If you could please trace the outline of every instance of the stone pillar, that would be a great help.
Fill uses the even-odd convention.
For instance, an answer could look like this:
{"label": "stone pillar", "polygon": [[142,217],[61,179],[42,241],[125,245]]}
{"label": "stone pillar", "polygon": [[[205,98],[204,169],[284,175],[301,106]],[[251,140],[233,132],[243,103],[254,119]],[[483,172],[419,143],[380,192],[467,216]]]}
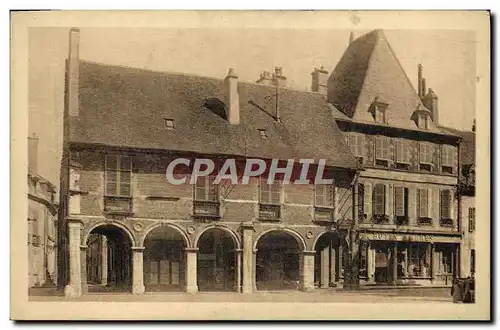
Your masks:
{"label": "stone pillar", "polygon": [[367,248],[367,281],[369,282],[373,282],[374,280],[374,251],[371,246],[371,244],[369,241]]}
{"label": "stone pillar", "polygon": [[340,281],[341,276],[342,278],[343,276],[343,269],[342,271],[343,263],[343,246],[341,243],[338,247],[338,265],[337,270],[338,268],[337,276]]}
{"label": "stone pillar", "polygon": [[391,283],[392,285],[396,285],[397,281],[397,251],[398,249],[397,242],[395,242],[393,243],[392,262],[392,276]]}
{"label": "stone pillar", "polygon": [[327,246],[321,250],[320,273],[320,282],[321,288],[328,288],[329,286],[330,278],[329,280],[330,264],[330,246]]}
{"label": "stone pillar", "polygon": [[242,255],[243,251],[242,249],[238,249],[235,251],[236,261],[236,292],[241,293],[242,291]]}
{"label": "stone pillar", "polygon": [[[88,293],[87,274],[87,248],[89,248],[85,245],[81,245],[80,248],[80,254],[81,274],[81,278],[82,294]],[[92,264],[91,267],[93,266]]]}
{"label": "stone pillar", "polygon": [[251,293],[254,287],[255,277],[254,268],[255,260],[254,262],[253,243],[253,224],[247,223],[242,225],[243,237],[242,263],[243,278],[242,287],[242,293]]}
{"label": "stone pillar", "polygon": [[107,237],[103,235],[101,237],[102,241],[101,252],[101,285],[106,286],[108,281],[108,248]]}
{"label": "stone pillar", "polygon": [[251,268],[252,266],[251,277],[252,289],[253,291],[257,291],[257,278],[256,274],[257,270],[256,268],[257,264],[257,254],[258,250],[256,248],[252,253],[252,261]]}
{"label": "stone pillar", "polygon": [[461,265],[460,262],[460,246],[459,244],[455,244],[454,257],[454,262],[453,277],[455,278],[460,277],[461,270],[460,272]]}
{"label": "stone pillar", "polygon": [[143,255],[144,247],[132,247],[132,290],[133,294],[141,294],[145,292],[144,279],[143,280],[144,275],[143,268]]}
{"label": "stone pillar", "polygon": [[436,279],[437,269],[437,261],[435,249],[435,245],[436,244],[432,243],[430,245],[430,253],[431,277],[431,281],[433,281]]}
{"label": "stone pillar", "polygon": [[197,279],[197,254],[198,248],[185,248],[186,256],[186,293],[194,293],[198,292]]}
{"label": "stone pillar", "polygon": [[330,283],[333,287],[333,285],[336,281],[336,248],[332,246],[330,246]]}
{"label": "stone pillar", "polygon": [[78,297],[82,295],[81,278],[81,264],[80,260],[81,256],[80,248],[81,236],[80,238],[81,224],[79,221],[71,221],[71,219],[68,223],[69,249],[69,283],[64,289],[66,297]]}
{"label": "stone pillar", "polygon": [[310,251],[306,250],[302,252],[302,256],[300,280],[300,289],[303,291],[314,291],[314,260],[316,251]]}

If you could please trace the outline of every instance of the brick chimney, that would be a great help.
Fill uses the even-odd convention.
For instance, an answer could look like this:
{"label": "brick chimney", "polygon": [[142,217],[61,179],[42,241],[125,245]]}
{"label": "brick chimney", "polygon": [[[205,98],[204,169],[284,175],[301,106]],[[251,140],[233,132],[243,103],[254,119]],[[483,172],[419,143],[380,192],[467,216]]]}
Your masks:
{"label": "brick chimney", "polygon": [[240,123],[240,107],[239,103],[238,82],[238,77],[235,72],[234,68],[230,68],[228,73],[225,79],[226,95],[227,104],[226,105],[226,115],[228,120],[230,124],[236,125]]}
{"label": "brick chimney", "polygon": [[432,88],[429,88],[427,93],[424,97],[423,102],[425,107],[431,111],[431,115],[433,122],[437,125],[439,125],[439,120],[438,101],[438,97],[436,93],[434,92]]}
{"label": "brick chimney", "polygon": [[28,173],[33,174],[37,174],[38,151],[38,144],[39,140],[37,136],[34,134],[28,137]]}
{"label": "brick chimney", "polygon": [[327,69],[326,71],[322,65],[320,69],[314,68],[314,71],[311,73],[312,77],[312,82],[311,89],[313,92],[317,92],[322,94],[325,95],[327,94],[327,89],[328,73]]}
{"label": "brick chimney", "polygon": [[269,71],[264,71],[260,74],[260,78],[255,82],[257,83],[270,86],[274,84],[273,79],[273,77]]}
{"label": "brick chimney", "polygon": [[273,80],[275,85],[279,85],[279,87],[285,87],[286,85],[287,78],[283,75],[283,71],[281,67],[277,67],[275,68],[275,72],[273,75]]}
{"label": "brick chimney", "polygon": [[417,92],[420,99],[423,99],[425,93],[425,89],[422,89],[423,70],[423,68],[421,64],[420,63],[417,65],[418,75],[417,80],[418,85]]}
{"label": "brick chimney", "polygon": [[68,112],[70,116],[79,116],[79,48],[80,30],[77,28],[71,28],[69,34],[69,52],[67,62],[67,100]]}

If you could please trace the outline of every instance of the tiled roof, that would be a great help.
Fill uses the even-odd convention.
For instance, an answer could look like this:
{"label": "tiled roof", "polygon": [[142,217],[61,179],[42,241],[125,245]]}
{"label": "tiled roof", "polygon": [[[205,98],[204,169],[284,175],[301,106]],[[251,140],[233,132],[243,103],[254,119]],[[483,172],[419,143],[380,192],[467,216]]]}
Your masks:
{"label": "tiled roof", "polygon": [[[240,124],[231,126],[225,117],[225,104],[224,80],[183,74],[166,73],[80,61],[80,73],[79,116],[71,119],[71,142],[98,144],[122,147],[156,149],[212,154],[284,159],[295,158],[325,159],[328,166],[356,168],[357,164],[333,118],[330,107],[322,94],[286,89],[280,89],[280,122],[275,121],[275,88],[252,83],[239,82],[238,86],[240,101]],[[164,119],[174,119],[175,130],[165,128]],[[269,139],[263,139],[258,129],[265,129]]]}
{"label": "tiled roof", "polygon": [[[372,103],[377,99],[389,104],[386,114],[387,125],[402,128],[419,129],[412,117],[413,113],[419,106],[423,107],[422,102],[388,42],[382,30],[375,30],[358,38],[351,43],[330,76],[328,82],[328,99],[337,109],[355,122],[370,123],[376,123],[369,109]],[[432,125],[428,131],[445,134],[438,126]]]}

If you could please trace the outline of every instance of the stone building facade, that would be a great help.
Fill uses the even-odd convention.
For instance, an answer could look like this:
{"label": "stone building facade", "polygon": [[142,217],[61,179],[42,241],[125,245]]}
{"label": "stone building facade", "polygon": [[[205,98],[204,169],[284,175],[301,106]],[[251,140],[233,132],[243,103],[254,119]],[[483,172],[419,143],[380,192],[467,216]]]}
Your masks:
{"label": "stone building facade", "polygon": [[463,225],[460,221],[457,196],[458,175],[458,152],[460,136],[439,125],[438,97],[431,87],[427,89],[422,66],[418,64],[418,88],[413,87],[387,40],[382,30],[375,30],[356,39],[351,38],[351,42],[330,76],[324,69],[313,71],[313,90],[325,95],[332,107],[333,113],[354,155],[365,169],[359,177],[357,200],[361,246],[361,279],[367,283],[412,284],[451,284],[451,279],[464,273],[465,266],[459,255],[466,253],[462,237]]}
{"label": "stone building facade", "polygon": [[[354,213],[352,188],[359,172],[359,167],[333,117],[330,106],[321,94],[287,89],[283,71],[278,67],[273,75],[266,74],[256,83],[240,82],[233,69],[222,79],[158,72],[81,61],[78,53],[79,31],[73,28],[70,33],[70,48],[67,62],[64,143],[61,182],[61,273],[67,296],[78,296],[89,290],[124,290],[139,294],[148,291],[232,291],[249,293],[255,290],[286,289],[312,290],[315,285],[328,286],[341,279],[342,261],[346,254],[345,229],[351,226]],[[246,184],[235,184],[228,180],[215,184],[213,176],[201,177],[193,183],[175,185],[165,179],[166,167],[179,157],[190,159],[209,158],[219,164],[226,159],[234,159],[238,170],[249,159],[261,159],[272,165],[271,159],[279,160],[278,167],[287,167],[287,160],[293,159],[294,174],[301,158],[315,161],[310,167],[313,174],[320,159],[325,160],[324,178],[333,179],[333,184],[287,184],[280,180],[268,185],[265,173]]]}
{"label": "stone building facade", "polygon": [[38,144],[38,138],[31,135],[28,139],[28,196],[28,264],[29,287],[51,286],[57,283],[57,264],[56,260],[57,256],[57,206],[55,202],[55,187],[52,183],[40,176],[37,172]]}

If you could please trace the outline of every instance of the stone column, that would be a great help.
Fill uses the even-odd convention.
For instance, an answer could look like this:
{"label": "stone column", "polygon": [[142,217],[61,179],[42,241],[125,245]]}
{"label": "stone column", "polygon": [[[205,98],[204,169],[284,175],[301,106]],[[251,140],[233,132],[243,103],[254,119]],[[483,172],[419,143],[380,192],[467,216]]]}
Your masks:
{"label": "stone column", "polygon": [[430,253],[431,277],[431,281],[433,281],[436,279],[437,269],[437,261],[435,249],[435,245],[436,244],[432,243],[430,245]]}
{"label": "stone column", "polygon": [[81,255],[80,251],[80,247],[81,237],[80,239],[81,223],[78,221],[71,221],[71,219],[68,223],[69,249],[69,267],[70,271],[69,276],[69,283],[64,289],[66,297],[78,297],[82,295],[81,278],[81,268],[80,259]]}
{"label": "stone column", "polygon": [[242,263],[242,254],[243,250],[241,249],[237,249],[236,251],[235,249],[236,263],[236,292],[241,293],[242,284],[242,280],[241,276],[242,272],[241,273]]}
{"label": "stone column", "polygon": [[329,283],[330,261],[330,255],[329,253],[330,247],[328,246],[321,250],[321,258],[320,265],[321,269],[320,274],[320,282],[321,288],[327,288],[329,287]]}
{"label": "stone column", "polygon": [[374,251],[371,246],[371,244],[369,241],[367,248],[367,281],[369,282],[373,282],[374,280],[374,252],[373,254]]}
{"label": "stone column", "polygon": [[107,237],[102,235],[101,237],[102,239],[102,244],[101,249],[102,247],[101,254],[101,285],[106,286],[108,281],[108,248]]}
{"label": "stone column", "polygon": [[255,260],[254,262],[253,243],[253,224],[249,223],[244,223],[246,224],[242,224],[243,238],[242,265],[243,274],[242,293],[251,293],[254,287],[255,277],[254,268]]}
{"label": "stone column", "polygon": [[342,271],[343,263],[343,247],[341,243],[338,247],[338,268],[337,276],[340,282],[340,278],[343,277],[343,269]]}
{"label": "stone column", "polygon": [[144,247],[132,247],[132,290],[133,294],[141,294],[145,292],[144,280],[143,278],[144,274],[143,269],[143,255]]}
{"label": "stone column", "polygon": [[330,247],[330,283],[333,285],[336,281],[336,251],[335,247],[331,246]]}
{"label": "stone column", "polygon": [[257,267],[257,254],[258,250],[256,249],[254,249],[252,253],[252,260],[251,269],[252,267],[251,276],[252,290],[255,291],[257,291],[257,281],[256,277]]}
{"label": "stone column", "polygon": [[[80,256],[81,272],[82,294],[88,293],[87,274],[87,248],[89,248],[85,245],[81,245],[80,248]],[[91,267],[93,266],[92,264]]]}
{"label": "stone column", "polygon": [[398,249],[397,242],[395,242],[393,243],[392,262],[392,276],[391,283],[392,285],[396,285],[397,279],[397,251]]}
{"label": "stone column", "polygon": [[186,293],[194,293],[198,292],[197,279],[197,254],[198,248],[185,248],[186,256]]}
{"label": "stone column", "polygon": [[454,257],[454,263],[453,276],[454,278],[459,277],[460,277],[461,269],[460,271],[461,266],[460,261],[460,246],[459,244],[455,244]]}
{"label": "stone column", "polygon": [[300,280],[300,289],[303,291],[314,291],[314,260],[316,251],[310,251],[306,250],[302,252],[302,256]]}

